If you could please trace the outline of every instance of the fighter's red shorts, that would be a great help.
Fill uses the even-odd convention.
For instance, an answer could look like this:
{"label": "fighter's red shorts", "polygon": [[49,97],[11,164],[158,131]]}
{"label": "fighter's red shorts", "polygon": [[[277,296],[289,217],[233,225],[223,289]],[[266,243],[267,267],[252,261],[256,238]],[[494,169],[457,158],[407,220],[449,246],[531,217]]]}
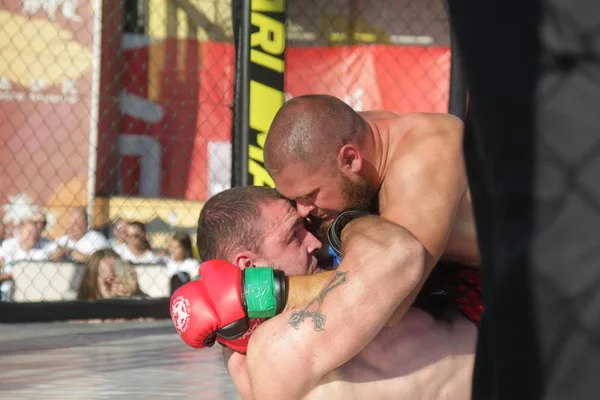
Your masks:
{"label": "fighter's red shorts", "polygon": [[479,323],[483,311],[481,281],[478,269],[463,266],[456,264],[443,262],[436,265],[425,284],[415,302],[415,306],[423,309],[436,318],[441,318],[445,310],[452,309],[460,310],[465,316],[475,324]]}

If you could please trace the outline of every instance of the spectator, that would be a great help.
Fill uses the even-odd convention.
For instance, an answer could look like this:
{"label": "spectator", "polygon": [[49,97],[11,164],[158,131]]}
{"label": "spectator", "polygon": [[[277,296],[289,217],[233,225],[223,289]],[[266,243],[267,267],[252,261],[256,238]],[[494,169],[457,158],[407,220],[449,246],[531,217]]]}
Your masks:
{"label": "spectator", "polygon": [[189,281],[198,274],[198,269],[200,264],[198,260],[194,259],[192,255],[192,244],[190,236],[186,233],[181,231],[175,233],[168,248],[169,257],[167,259],[167,273],[170,279],[171,285],[171,294],[178,288]]}
{"label": "spectator", "polygon": [[105,249],[110,247],[106,238],[100,233],[94,230],[88,230],[88,217],[85,209],[81,208],[75,208],[70,215],[70,225],[67,234],[58,238],[55,243],[69,259],[76,262],[85,262],[88,257],[97,250]]}
{"label": "spectator", "polygon": [[134,263],[158,263],[163,261],[163,259],[154,253],[151,248],[150,244],[147,239],[145,225],[139,221],[129,222],[127,229],[127,245],[119,255],[125,260]]}
{"label": "spectator", "polygon": [[42,237],[43,239],[43,234],[47,226],[47,220],[45,214],[40,210],[35,210],[32,214],[28,221],[30,221],[34,223],[39,233],[41,239]]}
{"label": "spectator", "polygon": [[146,297],[139,287],[136,270],[128,263],[123,261],[115,251],[111,249],[105,249],[94,252],[85,263],[82,279],[78,289],[77,300],[93,300],[115,298]]}
{"label": "spectator", "polygon": [[2,266],[2,278],[4,279],[0,285],[0,291],[2,299],[7,302],[12,296],[12,281],[8,280],[11,276],[14,263],[21,261],[45,261],[51,258],[57,249],[55,244],[48,240],[41,238],[40,233],[35,223],[29,220],[20,225],[19,238],[10,238],[3,242],[0,248],[0,266]]}
{"label": "spectator", "polygon": [[112,236],[109,240],[110,247],[118,253],[121,253],[127,245],[127,233],[128,225],[127,221],[120,217],[117,217],[113,222]]}
{"label": "spectator", "polygon": [[7,263],[25,260],[34,260],[38,261],[47,260],[49,255],[57,249],[56,244],[49,240],[41,237],[41,232],[33,221],[29,220],[20,225],[18,237],[9,238],[5,240],[0,248],[0,259]]}

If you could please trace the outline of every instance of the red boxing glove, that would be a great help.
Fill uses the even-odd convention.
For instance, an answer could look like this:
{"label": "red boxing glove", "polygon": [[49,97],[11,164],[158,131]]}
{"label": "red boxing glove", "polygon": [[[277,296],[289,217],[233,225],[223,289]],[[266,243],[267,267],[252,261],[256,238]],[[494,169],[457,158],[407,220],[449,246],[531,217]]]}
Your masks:
{"label": "red boxing glove", "polygon": [[[270,317],[282,311],[285,300],[285,275],[280,271],[274,271],[270,268],[254,268],[242,272],[237,266],[221,260],[214,260],[203,263],[199,269],[200,279],[188,283],[177,290],[172,296],[170,309],[173,322],[182,339],[190,346],[196,348],[211,347],[216,341],[237,351],[245,353],[251,333],[264,319],[259,317]],[[252,319],[248,319],[249,312]]]}
{"label": "red boxing glove", "polygon": [[[234,340],[243,336],[248,330],[248,319],[241,303],[239,283],[231,282],[229,286],[220,287],[224,296],[212,297],[204,281],[197,280],[188,283],[179,288],[171,297],[170,306],[171,317],[178,333],[187,344],[194,348],[212,347],[218,336],[220,340]],[[237,295],[228,292],[237,292]]]}

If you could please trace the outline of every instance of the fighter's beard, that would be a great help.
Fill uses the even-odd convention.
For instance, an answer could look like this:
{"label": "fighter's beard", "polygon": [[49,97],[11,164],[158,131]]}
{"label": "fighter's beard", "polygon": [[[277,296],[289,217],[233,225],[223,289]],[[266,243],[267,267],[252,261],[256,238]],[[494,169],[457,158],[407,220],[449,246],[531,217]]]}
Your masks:
{"label": "fighter's beard", "polygon": [[376,191],[371,188],[366,180],[361,179],[357,182],[353,182],[341,175],[341,190],[346,203],[344,211],[351,209],[370,210],[372,207],[374,201],[377,197]]}
{"label": "fighter's beard", "polygon": [[[372,189],[365,180],[361,180],[355,183],[340,175],[340,189],[345,202],[345,208],[337,213],[337,214],[330,210],[326,211],[328,214],[337,216],[344,211],[352,209],[358,209],[373,212],[378,212],[376,205],[377,201],[377,191]],[[323,243],[328,243],[327,235],[327,231],[335,218],[325,220],[312,216],[305,218],[305,228]]]}

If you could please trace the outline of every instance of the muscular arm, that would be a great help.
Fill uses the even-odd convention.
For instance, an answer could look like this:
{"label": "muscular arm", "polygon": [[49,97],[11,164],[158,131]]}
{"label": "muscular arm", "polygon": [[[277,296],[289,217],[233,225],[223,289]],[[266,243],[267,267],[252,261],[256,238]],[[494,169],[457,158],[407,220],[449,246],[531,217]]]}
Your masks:
{"label": "muscular arm", "polygon": [[463,126],[461,121],[453,116],[438,114],[417,114],[406,117],[413,120],[409,122],[413,127],[404,138],[401,153],[390,154],[390,162],[380,196],[380,213],[383,218],[404,227],[416,237],[426,250],[424,273],[420,283],[404,300],[392,317],[392,324],[403,316],[414,301],[420,289],[444,251],[451,231],[460,202],[467,190],[467,184],[462,149]]}
{"label": "muscular arm", "polygon": [[255,331],[250,341],[247,359],[253,397],[263,399],[297,399],[307,394],[323,376],[349,360],[370,342],[403,299],[419,283],[423,270],[423,249],[416,239],[402,227],[385,221],[379,217],[369,216],[351,222],[343,232],[344,251],[345,257],[338,269],[313,301],[305,308],[282,314],[266,322]]}
{"label": "muscular arm", "polygon": [[313,299],[318,295],[322,288],[334,275],[335,271],[326,271],[315,275],[295,276],[286,277],[288,289],[287,292],[288,293],[284,312],[292,310],[306,306]]}

